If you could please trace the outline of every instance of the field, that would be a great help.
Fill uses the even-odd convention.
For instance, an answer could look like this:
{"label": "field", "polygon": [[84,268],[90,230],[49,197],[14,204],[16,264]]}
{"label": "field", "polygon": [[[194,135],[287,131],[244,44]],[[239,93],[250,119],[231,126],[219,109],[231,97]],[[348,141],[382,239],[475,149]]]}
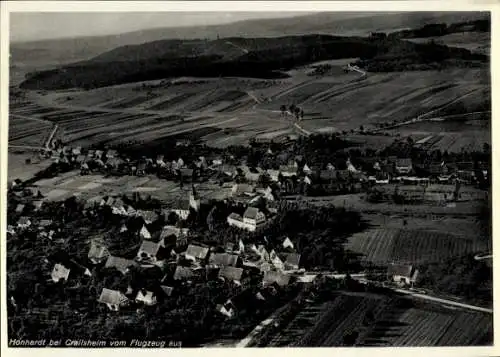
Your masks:
{"label": "field", "polygon": [[[72,171],[65,174],[49,179],[42,179],[33,184],[38,187],[41,193],[45,196],[45,200],[52,201],[60,201],[75,195],[84,199],[88,199],[97,196],[112,195],[119,196],[123,194],[129,194],[136,192],[158,199],[166,203],[170,203],[180,198],[187,198],[189,193],[189,187],[180,188],[179,184],[171,181],[161,180],[155,177],[149,177],[125,176],[117,178],[98,175],[92,175],[80,176],[78,171]],[[207,183],[202,183],[197,186],[197,191],[201,198],[206,199],[222,199],[227,198],[230,194],[231,188],[222,188],[215,184]]]}
{"label": "field", "polygon": [[364,341],[364,346],[385,347],[417,346],[421,347],[442,346],[469,346],[483,344],[492,332],[492,317],[485,314],[469,312],[442,307],[423,304],[418,304],[410,309],[401,305],[384,310],[380,315],[372,329],[367,335]]}
{"label": "field", "polygon": [[393,347],[457,346],[468,346],[492,343],[492,320],[491,315],[473,312],[401,298],[396,296],[367,293],[337,293],[332,301],[324,303],[311,303],[296,315],[272,340],[268,347],[319,347],[338,346]]}
{"label": "field", "polygon": [[[292,129],[290,123],[279,115],[280,106],[294,104],[304,108],[304,119],[301,124],[306,130],[319,132],[358,129],[361,124],[366,128],[398,120],[407,119],[463,101],[466,107],[480,106],[486,99],[483,92],[490,89],[487,71],[478,69],[461,69],[438,71],[390,73],[369,73],[365,79],[357,72],[345,73],[342,68],[345,61],[332,62],[333,69],[324,76],[311,76],[307,74],[315,64],[294,70],[290,78],[275,80],[232,78],[181,78],[171,81],[155,81],[120,85],[89,90],[74,90],[43,93],[28,92],[28,103],[11,105],[11,113],[24,116],[58,123],[64,134],[64,141],[80,145],[102,144],[106,145],[132,141],[154,141],[200,129],[207,129],[206,134],[198,138],[210,145],[221,147],[234,144],[246,144],[251,137],[273,137],[276,133]],[[488,125],[456,124],[427,126],[419,122],[420,127],[401,126],[402,135],[441,135],[442,139],[434,146],[456,151],[462,147],[477,148],[489,139]],[[375,144],[379,147],[392,142],[391,136],[359,137],[354,138],[363,146]],[[11,138],[31,136],[20,126],[11,125]],[[36,143],[37,137],[25,140]]]}
{"label": "field", "polygon": [[[23,181],[30,179],[37,173],[42,170],[51,165],[53,161],[46,159],[40,161],[33,153],[27,152],[20,152],[13,150],[8,152],[8,181],[12,181],[16,179],[19,179]],[[27,159],[31,160],[30,164],[25,163]]]}
{"label": "field", "polygon": [[490,52],[491,37],[490,33],[480,32],[463,32],[459,33],[454,33],[439,37],[421,38],[409,39],[407,40],[416,43],[426,43],[432,40],[437,43],[446,45],[452,47],[458,47],[467,49],[474,52],[489,54]]}
{"label": "field", "polygon": [[416,142],[424,138],[428,138],[429,142],[422,146],[430,150],[439,150],[451,152],[459,152],[463,149],[481,151],[484,143],[491,144],[490,122],[483,120],[465,120],[461,121],[435,121],[414,123],[400,127],[387,131],[393,134],[399,133],[402,136],[409,136]]}
{"label": "field", "polygon": [[465,236],[457,234],[447,233],[442,231],[398,229],[385,229],[384,228],[370,230],[354,235],[350,238],[346,248],[357,253],[362,254],[364,261],[380,265],[385,265],[392,262],[412,264],[418,265],[427,263],[438,262],[444,259],[481,251],[486,248],[486,244],[481,241],[474,236]]}

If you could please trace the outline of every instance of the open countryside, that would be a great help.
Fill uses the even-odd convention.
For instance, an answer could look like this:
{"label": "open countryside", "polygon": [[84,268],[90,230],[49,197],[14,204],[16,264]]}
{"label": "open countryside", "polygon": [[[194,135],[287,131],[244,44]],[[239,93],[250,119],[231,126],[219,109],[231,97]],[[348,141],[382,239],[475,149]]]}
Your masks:
{"label": "open countryside", "polygon": [[[176,347],[358,347],[489,346],[493,345],[491,151],[490,19],[488,13],[435,13],[401,13],[315,14],[271,20],[251,20],[205,28],[181,28],[177,38],[158,29],[109,38],[101,37],[11,44],[7,237],[7,303],[9,339],[74,339],[114,341],[176,341]],[[248,29],[246,37],[234,29]]]}

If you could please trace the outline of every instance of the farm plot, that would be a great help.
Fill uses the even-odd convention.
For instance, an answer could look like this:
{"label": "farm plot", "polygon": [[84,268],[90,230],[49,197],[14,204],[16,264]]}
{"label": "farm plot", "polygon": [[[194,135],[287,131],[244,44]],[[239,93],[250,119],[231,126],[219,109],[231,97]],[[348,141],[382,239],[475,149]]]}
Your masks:
{"label": "farm plot", "polygon": [[492,316],[487,314],[467,312],[461,310],[449,309],[438,305],[422,304],[411,306],[404,306],[404,302],[400,301],[388,306],[381,314],[364,340],[364,346],[381,347],[403,347],[458,346],[470,346],[491,342]]}
{"label": "farm plot", "polygon": [[313,96],[324,91],[331,89],[332,85],[331,83],[315,82],[299,86],[295,89],[287,93],[279,98],[279,102],[286,105],[293,104],[300,105],[307,100]]}
{"label": "farm plot", "polygon": [[375,310],[380,305],[385,303],[385,299],[381,297],[357,295],[350,294],[348,295],[340,295],[334,301],[329,304],[327,311],[325,311],[320,319],[294,346],[297,347],[316,347],[339,346],[352,345],[356,341],[346,342],[347,336],[361,325],[366,316],[367,312]]}
{"label": "farm plot", "polygon": [[195,96],[197,94],[195,93],[182,93],[164,101],[156,104],[148,108],[148,110],[161,110],[170,109]]}
{"label": "farm plot", "polygon": [[[322,120],[317,123],[313,120],[308,120],[307,124],[310,128],[326,126],[332,126],[347,130],[357,128],[361,125],[382,123],[414,118],[422,114],[459,103],[463,103],[468,108],[481,107],[488,98],[483,94],[489,91],[490,86],[483,78],[483,71],[474,69],[468,70],[459,70],[438,72],[434,71],[413,72],[394,74],[369,74],[365,80],[359,82],[342,85],[331,85],[330,88],[319,89],[304,102],[302,106],[306,114],[310,112],[317,112],[319,116],[332,118],[328,120]],[[300,86],[295,90],[299,92],[304,88],[313,87],[317,83],[312,83],[307,86]],[[274,101],[283,101],[280,97]]]}
{"label": "farm plot", "polygon": [[468,238],[457,234],[445,233],[437,231],[427,230],[387,229],[375,229],[356,234],[352,236],[346,246],[346,248],[354,252],[362,254],[364,262],[370,262],[376,264],[384,265],[390,262],[417,264],[423,264],[433,262],[437,262],[447,258],[459,256],[485,249],[484,243],[474,237]]}
{"label": "farm plot", "polygon": [[153,100],[159,96],[158,94],[152,94],[150,95],[145,95],[128,98],[126,98],[122,100],[117,103],[104,106],[102,107],[106,107],[116,109],[131,108],[137,106],[138,106],[148,101]]}

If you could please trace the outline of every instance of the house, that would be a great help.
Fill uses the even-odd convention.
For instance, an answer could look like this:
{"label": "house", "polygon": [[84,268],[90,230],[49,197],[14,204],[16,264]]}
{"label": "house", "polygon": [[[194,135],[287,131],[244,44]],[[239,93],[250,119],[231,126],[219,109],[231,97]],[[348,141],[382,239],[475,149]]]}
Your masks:
{"label": "house", "polygon": [[301,255],[297,253],[289,253],[285,254],[285,259],[284,264],[285,270],[298,270],[299,268],[300,261]]}
{"label": "house", "polygon": [[281,272],[277,271],[270,270],[265,272],[264,273],[263,281],[262,282],[263,286],[267,286],[275,284],[282,287],[288,285],[290,281],[290,276]]}
{"label": "house", "polygon": [[103,243],[99,241],[94,240],[91,242],[91,246],[88,255],[88,259],[94,264],[99,264],[106,260],[107,260],[110,255],[110,254],[107,248]]}
{"label": "house", "polygon": [[302,169],[303,172],[307,175],[309,175],[313,173],[313,171],[306,163]]}
{"label": "house", "polygon": [[70,273],[70,269],[67,268],[61,264],[55,264],[51,274],[51,277],[54,282],[57,283],[61,280],[67,281]]}
{"label": "house", "polygon": [[101,159],[103,155],[103,151],[101,150],[96,150],[94,154],[94,157],[98,159]]}
{"label": "house", "polygon": [[274,251],[270,251],[269,258],[272,265],[276,270],[281,271],[285,270],[285,265],[283,261]]}
{"label": "house", "polygon": [[202,261],[206,259],[208,255],[209,251],[209,247],[204,247],[192,244],[189,244],[186,251],[184,255],[186,259],[188,259],[194,261]]}
{"label": "house", "polygon": [[169,286],[163,285],[160,286],[165,296],[168,297],[172,296],[174,288]]}
{"label": "house", "polygon": [[409,174],[413,169],[412,161],[411,158],[400,158],[395,161],[395,169],[398,174]]}
{"label": "house", "polygon": [[39,223],[39,227],[45,228],[52,225],[53,221],[50,219],[41,219]]}
{"label": "house", "polygon": [[237,168],[233,165],[229,165],[227,164],[223,165],[221,164],[217,169],[219,173],[228,177],[233,178],[237,175]]}
{"label": "house", "polygon": [[36,200],[32,202],[34,209],[34,211],[38,211],[41,210],[42,207],[44,203],[42,200]]}
{"label": "house", "polygon": [[144,221],[146,224],[150,224],[156,221],[159,217],[160,216],[156,213],[152,211],[146,210],[137,210],[136,213],[137,216],[142,217]]}
{"label": "house", "polygon": [[155,294],[153,292],[145,290],[139,290],[136,296],[135,300],[136,302],[140,302],[148,306],[151,306],[156,304],[157,302],[157,298]]}
{"label": "house", "polygon": [[103,288],[100,296],[98,302],[106,304],[111,311],[119,311],[120,308],[128,305],[129,301],[127,297],[122,293],[120,291]]}
{"label": "house", "polygon": [[111,159],[115,158],[117,155],[117,151],[113,149],[111,149],[107,151],[105,155],[108,160]]}
{"label": "house", "polygon": [[149,231],[144,224],[139,232],[139,236],[143,239],[151,239],[151,235]]}
{"label": "house", "polygon": [[219,312],[228,318],[232,318],[235,314],[235,311],[230,303],[225,303],[227,304],[217,304],[216,309]]}
{"label": "house", "polygon": [[278,182],[279,180],[280,171],[279,170],[269,169],[268,168],[267,173],[273,182]]}
{"label": "house", "polygon": [[15,212],[19,214],[23,213],[25,206],[24,204],[18,204],[16,207]]}
{"label": "house", "polygon": [[387,274],[389,279],[401,285],[413,285],[415,282],[418,275],[418,270],[414,267],[410,265],[398,264],[390,264],[388,268]]}
{"label": "house", "polygon": [[152,262],[156,262],[158,252],[160,248],[160,244],[149,241],[145,240],[147,241],[143,241],[138,251],[137,255],[137,259],[140,261],[147,260]]}
{"label": "house", "polygon": [[201,201],[193,185],[192,189],[189,195],[189,200],[181,199],[176,202],[173,207],[169,212],[175,212],[181,220],[186,220],[190,214],[190,210],[199,211],[201,205]]}
{"label": "house", "polygon": [[253,232],[264,225],[266,222],[266,218],[264,214],[257,208],[253,207],[248,207],[244,213],[243,217],[236,213],[231,213],[227,218],[227,223],[231,226],[233,226]]}
{"label": "house", "polygon": [[135,175],[136,174],[137,176],[141,176],[145,175],[146,171],[146,163],[144,162],[140,162],[142,163],[138,163],[136,171]]}
{"label": "house", "polygon": [[258,208],[252,207],[248,207],[245,211],[243,215],[243,223],[248,227],[247,229],[251,231],[255,231],[258,228],[262,226],[266,223],[266,217]]}
{"label": "house", "polygon": [[295,165],[281,165],[279,169],[280,172],[283,177],[289,177],[296,176],[297,174],[297,166]]}
{"label": "house", "polygon": [[176,280],[188,280],[194,277],[195,275],[192,269],[178,265],[174,273],[173,279]]}
{"label": "house", "polygon": [[355,168],[350,160],[351,159],[347,159],[346,163],[347,171],[351,172],[355,173],[353,172],[357,172],[359,171]]}
{"label": "house", "polygon": [[119,257],[117,257],[109,255],[106,261],[105,268],[114,268],[119,271],[123,274],[127,273],[130,267],[135,266],[137,265],[134,261]]}
{"label": "house", "polygon": [[81,146],[78,146],[72,149],[72,155],[73,155],[77,156],[81,154],[81,148],[82,150]]}
{"label": "house", "polygon": [[283,248],[287,248],[294,249],[294,245],[291,240],[287,237],[286,237],[283,242],[282,244]]}
{"label": "house", "polygon": [[195,170],[190,168],[179,168],[178,171],[179,177],[183,178],[181,179],[184,180],[189,180],[194,179],[195,175]]}
{"label": "house", "polygon": [[173,236],[178,237],[185,236],[189,234],[189,228],[180,228],[175,226],[169,225],[167,225],[162,228],[162,230],[160,234],[160,240],[162,240],[168,237]]}
{"label": "house", "polygon": [[167,165],[166,164],[164,160],[164,155],[157,155],[156,161],[155,161],[157,166],[163,167]]}
{"label": "house", "polygon": [[120,167],[124,162],[124,160],[120,158],[116,157],[112,157],[114,158],[108,158],[106,162],[106,166],[110,167],[108,168],[113,168],[115,169]]}
{"label": "house", "polygon": [[235,254],[221,253],[216,253],[211,255],[210,254],[209,263],[210,265],[214,267],[232,266],[235,267],[239,265],[240,261],[240,260],[239,256]]}
{"label": "house", "polygon": [[242,196],[253,196],[255,193],[255,189],[256,189],[254,185],[246,184],[234,184],[231,191],[233,197]]}
{"label": "house", "polygon": [[239,285],[241,284],[241,279],[243,274],[243,270],[242,268],[238,268],[231,266],[223,266],[219,271],[219,278],[232,281]]}
{"label": "house", "polygon": [[18,228],[22,229],[26,229],[26,228],[30,227],[32,222],[30,221],[28,217],[24,216],[20,217],[17,223]]}

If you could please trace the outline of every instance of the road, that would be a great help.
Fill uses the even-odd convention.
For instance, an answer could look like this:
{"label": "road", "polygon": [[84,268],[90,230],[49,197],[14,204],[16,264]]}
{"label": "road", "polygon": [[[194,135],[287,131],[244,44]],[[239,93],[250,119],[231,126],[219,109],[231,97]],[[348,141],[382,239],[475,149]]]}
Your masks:
{"label": "road", "polygon": [[50,145],[54,136],[56,133],[58,129],[58,124],[55,124],[55,125],[47,140],[45,144],[45,148],[46,150],[50,150]]}

